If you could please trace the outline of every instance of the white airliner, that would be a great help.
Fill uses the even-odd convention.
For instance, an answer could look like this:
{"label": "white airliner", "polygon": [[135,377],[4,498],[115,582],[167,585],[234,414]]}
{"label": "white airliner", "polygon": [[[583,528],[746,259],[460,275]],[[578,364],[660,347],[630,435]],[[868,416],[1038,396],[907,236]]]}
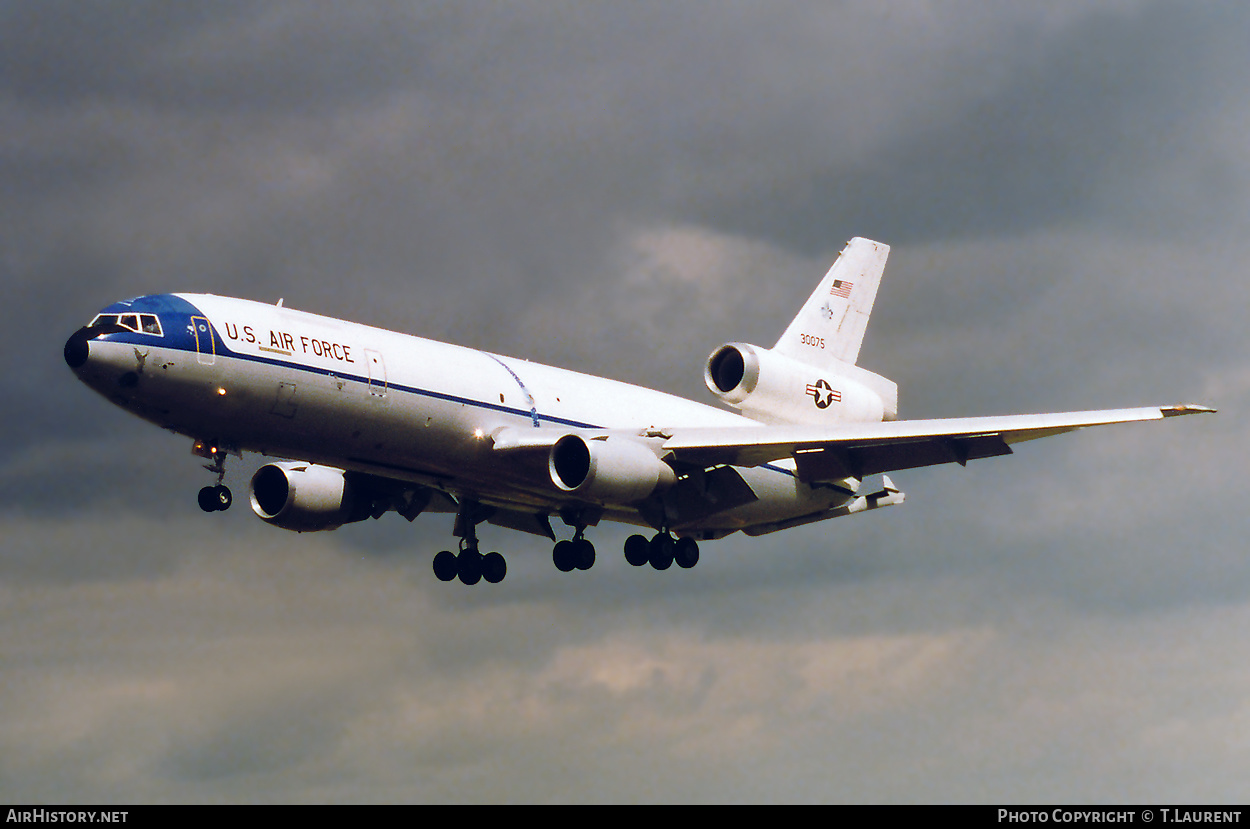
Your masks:
{"label": "white airliner", "polygon": [[772,349],[741,343],[722,344],[705,362],[707,388],[738,414],[628,384],[267,304],[211,295],[159,294],[114,303],[68,339],[63,355],[80,379],[114,403],[162,427],[188,436],[218,482],[199,491],[199,506],[210,512],[230,507],[231,491],[223,485],[226,456],[251,451],[290,460],[264,464],[250,480],[250,504],[257,515],[275,526],[298,531],[326,530],[394,510],[410,521],[423,512],[453,512],[460,550],[438,552],[432,566],[439,580],[499,582],[507,573],[500,553],[480,553],[475,527],[482,521],[555,539],[553,515],[571,530],[572,538],[555,543],[553,561],[561,571],[590,568],[596,554],[584,530],[607,519],[651,528],[650,536],[631,535],[624,548],[631,565],[692,568],[699,559],[698,542],[740,531],[755,535],[902,503],[904,496],[884,474],[879,487],[863,487],[864,477],[904,469],[1011,454],[1011,444],[1090,426],[1152,420],[1214,409],[1183,405],[1084,412],[898,421],[896,384],[855,365],[889,248],[862,238],[852,240]]}

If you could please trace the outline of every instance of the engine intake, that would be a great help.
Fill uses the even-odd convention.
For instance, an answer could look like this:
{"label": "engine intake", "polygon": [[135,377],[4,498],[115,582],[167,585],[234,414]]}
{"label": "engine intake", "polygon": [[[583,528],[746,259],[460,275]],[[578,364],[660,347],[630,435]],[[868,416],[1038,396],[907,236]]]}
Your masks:
{"label": "engine intake", "polygon": [[673,469],[661,460],[644,444],[624,438],[587,438],[571,433],[557,440],[549,454],[549,471],[552,482],[561,490],[582,499],[608,504],[629,504],[642,500],[656,491],[670,486],[677,480]]}
{"label": "engine intake", "polygon": [[344,471],[335,468],[295,462],[270,463],[257,470],[250,483],[250,502],[256,515],[267,522],[281,528],[301,532],[335,529],[345,523],[362,520],[369,516],[370,502],[357,497]]}
{"label": "engine intake", "polygon": [[730,343],[722,346],[710,355],[705,370],[705,382],[711,391],[727,403],[733,405],[746,399],[758,384],[760,373],[760,361],[753,346]]}

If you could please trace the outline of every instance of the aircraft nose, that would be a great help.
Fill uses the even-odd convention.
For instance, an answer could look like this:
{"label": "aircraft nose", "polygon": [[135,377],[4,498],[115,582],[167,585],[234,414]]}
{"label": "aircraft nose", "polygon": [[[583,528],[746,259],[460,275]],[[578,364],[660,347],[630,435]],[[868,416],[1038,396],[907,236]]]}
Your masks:
{"label": "aircraft nose", "polygon": [[95,338],[115,333],[123,332],[127,329],[114,323],[107,323],[94,326],[84,326],[72,334],[64,346],[64,358],[69,367],[76,370],[85,365],[89,358],[90,349],[88,343]]}
{"label": "aircraft nose", "polygon": [[64,346],[64,358],[70,369],[77,369],[86,363],[89,355],[89,349],[88,342],[90,338],[90,329],[84,326],[69,337]]}

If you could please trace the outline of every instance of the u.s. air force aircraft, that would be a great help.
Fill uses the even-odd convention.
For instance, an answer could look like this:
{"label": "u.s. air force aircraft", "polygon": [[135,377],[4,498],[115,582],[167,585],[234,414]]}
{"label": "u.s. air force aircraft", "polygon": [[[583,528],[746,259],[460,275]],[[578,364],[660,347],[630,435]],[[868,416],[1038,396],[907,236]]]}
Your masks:
{"label": "u.s. air force aircraft", "polygon": [[[651,528],[626,540],[624,556],[634,566],[691,568],[699,561],[699,542],[741,531],[752,536],[902,503],[904,496],[883,472],[1011,454],[1011,444],[1091,426],[1160,419],[1213,409],[1184,405],[1066,413],[898,421],[896,384],[855,364],[890,248],[859,237],[851,241],[772,349],[736,342],[722,345],[708,357],[703,375],[710,391],[737,414],[637,386],[272,305],[211,295],[159,294],[114,303],[68,339],[63,355],[80,379],[114,403],[155,424],[188,436],[217,482],[200,490],[199,504],[206,512],[228,509],[233,497],[223,482],[226,457],[251,451],[286,459],[261,466],[249,483],[252,510],[270,524],[296,531],[327,530],[394,510],[410,521],[423,512],[454,512],[458,549],[435,554],[432,567],[440,580],[500,582],[507,562],[498,552],[480,553],[476,527],[483,521],[555,540],[552,560],[561,571],[591,568],[597,555],[584,531],[607,519]],[[558,541],[551,518],[558,516],[572,538]],[[865,476],[882,475],[879,486],[864,487]]]}

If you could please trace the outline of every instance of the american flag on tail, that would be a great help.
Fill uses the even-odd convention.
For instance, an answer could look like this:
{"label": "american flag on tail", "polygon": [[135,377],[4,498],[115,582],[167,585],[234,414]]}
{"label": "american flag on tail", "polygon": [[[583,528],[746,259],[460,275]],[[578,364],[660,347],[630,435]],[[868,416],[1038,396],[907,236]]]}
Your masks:
{"label": "american flag on tail", "polygon": [[834,280],[831,287],[830,294],[844,298],[848,298],[853,287],[853,283],[845,280]]}

